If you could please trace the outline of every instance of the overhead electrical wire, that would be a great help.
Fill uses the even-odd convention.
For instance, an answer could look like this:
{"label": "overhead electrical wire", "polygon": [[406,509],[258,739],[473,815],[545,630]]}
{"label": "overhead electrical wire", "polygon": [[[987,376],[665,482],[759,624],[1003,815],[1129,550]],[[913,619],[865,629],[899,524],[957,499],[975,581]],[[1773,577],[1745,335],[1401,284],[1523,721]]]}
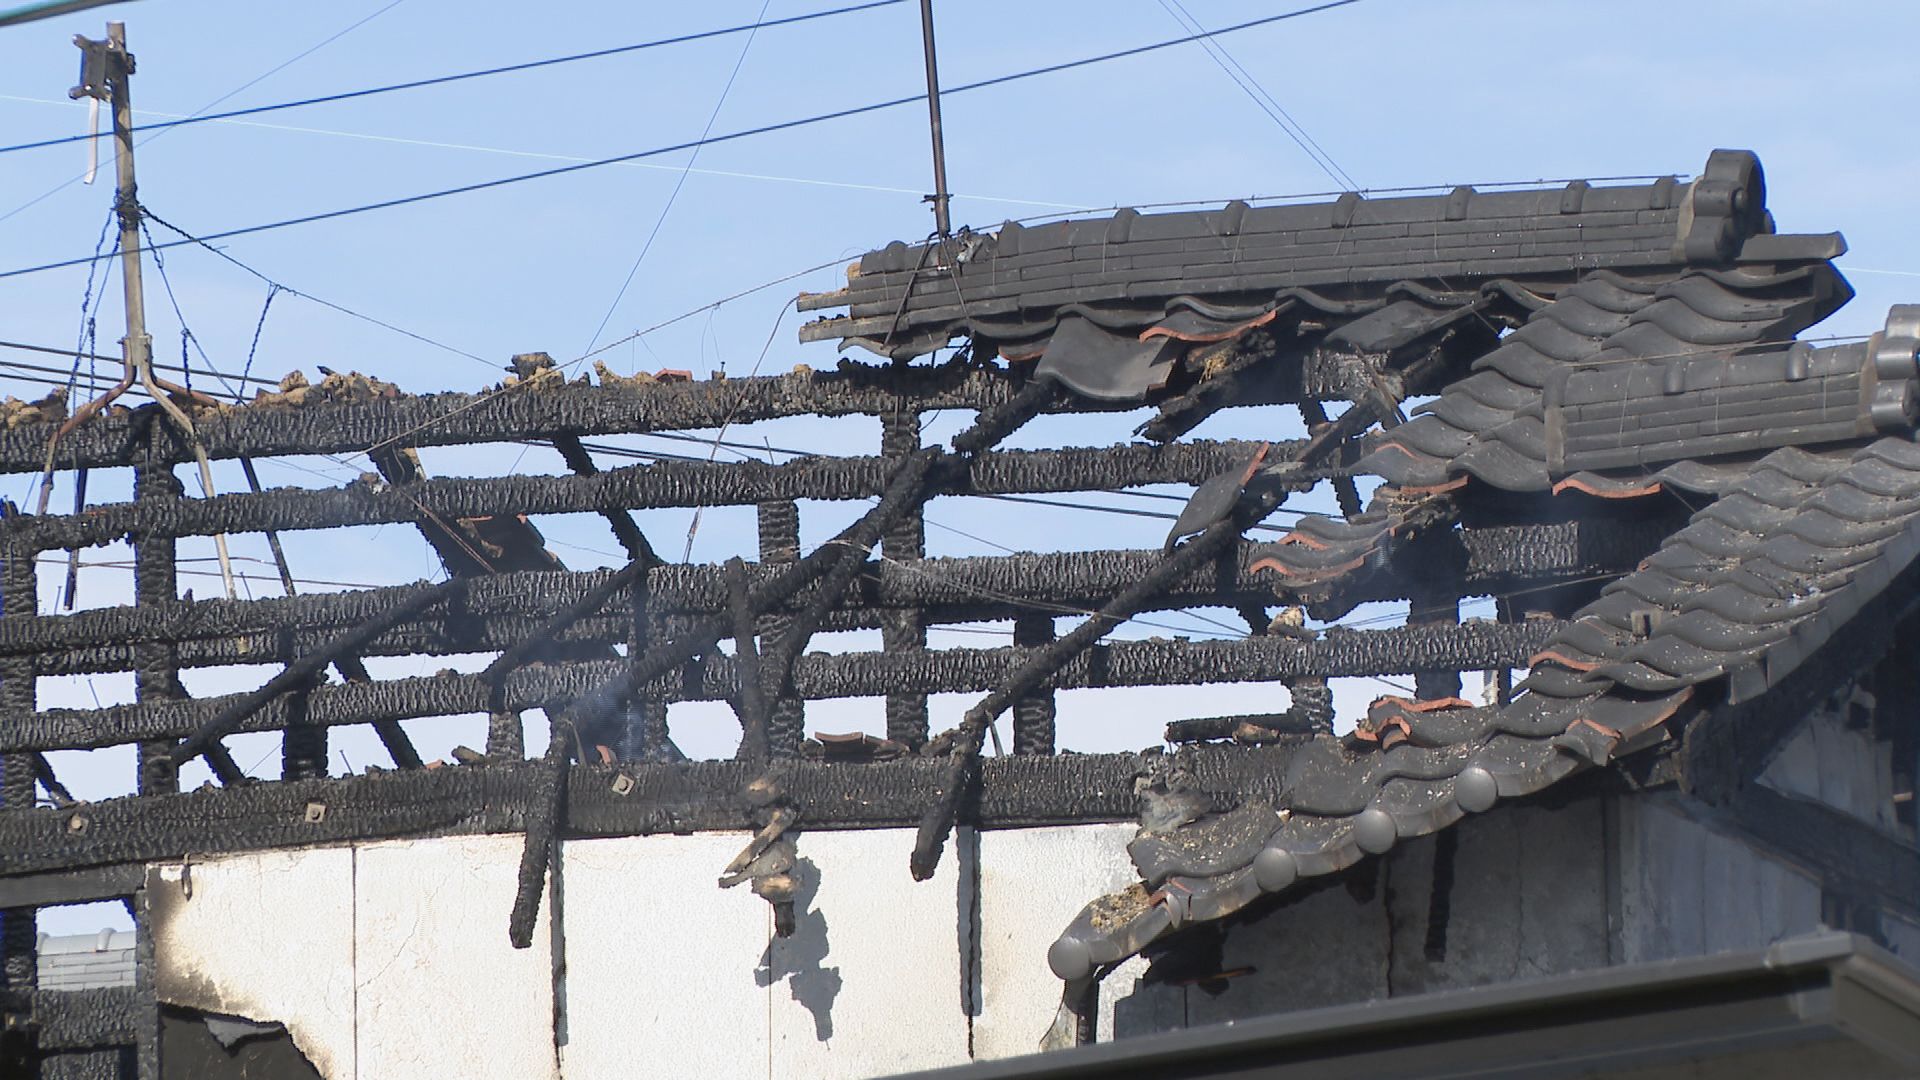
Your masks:
{"label": "overhead electrical wire", "polygon": [[[887,100],[594,160],[285,219],[206,234],[197,241],[202,243],[330,220],[553,177],[827,122],[923,102],[925,92]],[[1195,34],[979,80],[941,90],[944,97],[1143,54],[1355,4],[1362,0],[1330,0],[1324,3],[1226,26],[1205,34]],[[90,260],[78,258],[1,272],[0,279],[83,264]],[[168,247],[197,242],[179,239],[159,246]]]}
{"label": "overhead electrical wire", "polygon": [[[386,4],[327,37],[198,108],[188,118],[198,117],[210,109],[295,64],[398,6],[406,0],[390,0]],[[71,177],[28,201],[0,215],[0,221],[7,220],[71,185],[86,178],[86,173]],[[164,135],[165,131],[158,131],[139,141],[139,146]],[[77,138],[91,139],[96,136],[88,135]]]}
{"label": "overhead electrical wire", "polygon": [[491,368],[496,366],[481,356],[295,288],[278,281],[226,251],[211,245],[206,238],[195,236],[154,213],[143,204],[140,208],[143,218],[158,224],[179,236],[180,240],[149,246],[150,251],[196,244],[277,290],[441,350],[473,360]]}
{"label": "overhead electrical wire", "polygon": [[[702,146],[696,145],[678,176],[622,283],[586,347],[586,351],[592,351],[625,296],[641,265],[649,254],[699,157]],[[703,141],[709,136],[735,84],[756,36],[751,31],[740,51],[699,136]],[[763,0],[758,19],[763,21],[772,0]]]}
{"label": "overhead electrical wire", "polygon": [[[1202,46],[1224,73],[1330,178],[1349,189],[1359,188],[1358,182],[1328,154],[1306,130],[1226,48],[1209,35],[1201,39]],[[1178,0],[1159,0],[1162,7],[1185,29],[1205,33],[1204,25]]]}
{"label": "overhead electrical wire", "polygon": [[[305,98],[290,101],[136,125],[131,130],[137,134],[297,108],[308,107],[601,58],[800,23],[897,5],[908,0],[870,0],[870,2],[720,28],[585,52]],[[0,154],[50,147],[88,140],[95,136],[84,134],[47,139],[1,147]]]}
{"label": "overhead electrical wire", "polygon": [[[302,135],[310,135],[413,147],[563,162],[579,162],[593,160],[588,156],[536,151],[504,147],[334,129],[228,119],[221,124]],[[696,167],[688,171],[695,175],[897,195],[921,196],[922,188],[757,172]],[[1070,212],[1082,210],[1080,204],[985,194],[977,192],[953,192],[953,199],[1047,208]],[[71,106],[71,101],[0,94],[0,100],[63,107]],[[644,161],[627,163],[627,167],[665,172],[679,172],[682,166]],[[145,110],[147,115],[185,116]]]}

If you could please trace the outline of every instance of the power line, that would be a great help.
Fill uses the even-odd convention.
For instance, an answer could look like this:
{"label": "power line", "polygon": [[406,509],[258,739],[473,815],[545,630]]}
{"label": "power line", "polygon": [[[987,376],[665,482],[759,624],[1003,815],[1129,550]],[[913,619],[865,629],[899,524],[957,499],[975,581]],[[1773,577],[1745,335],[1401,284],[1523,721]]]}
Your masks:
{"label": "power line", "polygon": [[[1226,48],[1209,37],[1202,37],[1201,43],[1211,58],[1286,135],[1335,182],[1351,189],[1361,186],[1307,133],[1304,128]],[[1160,0],[1161,5],[1183,28],[1204,33],[1204,27],[1179,0]]]}
{"label": "power line", "polygon": [[[636,152],[401,197],[208,234],[198,239],[202,243],[335,219],[588,170],[822,123],[923,102],[927,96],[922,93],[760,126]],[[1361,0],[1330,0],[1321,4],[1227,26],[1204,34],[1195,34],[985,79],[942,90],[945,95],[957,94],[1138,55],[1355,4]],[[89,261],[83,257],[0,273],[0,279],[82,264]],[[162,248],[193,242],[184,240],[165,243]]]}
{"label": "power line", "polygon": [[[230,119],[219,123],[293,134],[314,135],[396,145],[563,162],[577,162],[593,160],[585,156],[344,130]],[[693,167],[691,174],[742,180],[779,183],[921,197],[921,188],[744,171]],[[1081,210],[1079,204],[991,195],[974,192],[954,192],[953,199],[1049,208],[1065,211]],[[0,94],[0,100],[63,107],[72,105],[69,101]],[[631,162],[628,167],[669,172],[680,172],[681,166],[649,162]],[[168,114],[148,109],[146,115],[180,117],[188,114]]]}
{"label": "power line", "polygon": [[[165,130],[178,127],[380,95],[606,57],[771,28],[896,5],[906,0],[870,0],[870,2],[704,31],[597,50],[410,81],[216,113],[203,113],[180,119],[138,125],[131,129],[134,133]],[[73,135],[0,147],[0,154],[63,145],[91,139],[91,135]],[[219,100],[245,89],[245,85]]]}
{"label": "power line", "polygon": [[[197,116],[320,50],[398,6],[406,0],[392,0],[388,3],[311,46],[195,110],[188,119]],[[5,221],[84,178],[83,174],[72,177],[0,216],[0,221]],[[165,131],[159,131],[140,141],[139,146],[164,135]],[[77,138],[90,138],[93,136],[81,136]]]}
{"label": "power line", "polygon": [[289,286],[272,278],[222,249],[212,246],[206,238],[196,236],[158,216],[143,204],[140,208],[143,217],[175,233],[181,240],[151,245],[148,250],[156,251],[190,244],[197,245],[239,268],[275,289],[428,345],[475,361],[492,368],[496,366],[478,355]]}
{"label": "power line", "polygon": [[[589,352],[596,344],[627,292],[638,270],[650,251],[699,157],[701,147],[696,145],[678,176],[663,206],[620,287],[586,347]],[[728,76],[700,135],[702,141],[709,136],[735,83],[753,43],[756,34],[750,32]],[[758,18],[763,20],[772,0],[764,0]]]}

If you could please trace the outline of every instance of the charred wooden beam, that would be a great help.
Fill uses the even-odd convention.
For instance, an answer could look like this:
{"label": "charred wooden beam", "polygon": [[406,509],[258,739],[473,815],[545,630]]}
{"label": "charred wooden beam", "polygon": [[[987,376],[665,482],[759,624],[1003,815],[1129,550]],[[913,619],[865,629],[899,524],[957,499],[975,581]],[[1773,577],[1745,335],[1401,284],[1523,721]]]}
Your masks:
{"label": "charred wooden beam", "polygon": [[[1055,725],[1056,711],[1054,695],[1050,687],[1043,687],[1021,697],[1014,703],[1012,740],[1015,754],[1049,755],[1055,752],[1056,734]],[[1014,623],[1014,644],[1029,648],[1044,648],[1055,639],[1054,619],[1052,613],[1027,611],[1017,616]]]}
{"label": "charred wooden beam", "polygon": [[764,761],[769,753],[769,739],[767,698],[761,677],[755,620],[748,604],[748,583],[744,563],[736,557],[726,564],[739,687],[733,703],[742,725],[742,737],[737,756],[744,760]]}
{"label": "charred wooden beam", "polygon": [[[928,703],[925,694],[898,693],[889,695],[884,703],[888,738],[911,748],[921,747],[929,736]],[[926,648],[927,641],[924,609],[917,607],[904,607],[881,613],[882,647],[891,654]],[[917,510],[904,515],[882,538],[882,554],[891,563],[925,558],[925,516]],[[900,458],[921,449],[921,419],[918,411],[902,410],[882,416],[882,457]]]}
{"label": "charred wooden beam", "polygon": [[133,896],[145,884],[146,866],[134,862],[93,866],[84,869],[51,871],[18,877],[0,877],[0,910],[74,904]]}
{"label": "charred wooden beam", "polygon": [[[786,375],[630,386],[530,386],[473,393],[445,393],[367,401],[324,401],[297,406],[253,406],[195,418],[197,436],[211,458],[360,453],[400,444],[414,447],[544,439],[559,431],[582,436],[706,429],[790,416],[885,415],[907,399],[921,410],[985,410],[1008,402],[1025,382],[1004,369],[951,361],[940,365],[846,365],[834,372],[797,371]],[[61,464],[70,467],[124,467],[145,430],[139,416],[98,416],[61,438]],[[0,432],[0,473],[33,473],[44,467],[47,442],[54,425],[26,425]],[[1131,407],[1064,398],[1046,405],[1047,412],[1101,412]],[[193,457],[184,440],[168,435],[160,443],[164,462],[186,462]],[[1320,387],[1320,394],[1337,396],[1338,390]]]}
{"label": "charred wooden beam", "polygon": [[[620,509],[608,509],[601,512],[615,536],[631,560],[651,566],[662,562],[628,511]],[[576,476],[594,476],[600,472],[577,435],[570,433],[554,434],[550,441]]]}
{"label": "charred wooden beam", "polygon": [[[790,499],[760,502],[755,508],[759,557],[762,565],[777,568],[800,561],[798,505]],[[769,688],[767,699],[767,723],[766,750],[769,756],[788,758],[797,757],[805,735],[805,700],[781,686]],[[778,612],[791,603],[775,604],[772,614],[760,614],[756,621],[761,640],[776,643],[784,636],[792,616]],[[760,671],[756,654],[755,671]]]}
{"label": "charred wooden beam", "polygon": [[1920,851],[1869,824],[1822,803],[1782,793],[1757,783],[1743,788],[1721,814],[1711,815],[1716,824],[1731,827],[1769,852],[1816,875],[1826,893],[1875,906],[1884,905],[1908,919],[1920,919]]}
{"label": "charred wooden beam", "polygon": [[[1063,637],[1035,651],[967,713],[955,730],[944,792],[920,822],[909,868],[916,881],[931,878],[960,808],[963,789],[974,768],[984,732],[1005,709],[1040,686],[1119,623],[1127,620],[1184,574],[1209,563],[1235,543],[1248,528],[1271,514],[1289,490],[1299,490],[1305,474],[1399,403],[1383,398],[1362,401],[1261,470],[1271,448],[1263,444],[1252,456],[1230,512],[1168,552],[1156,565]],[[1444,361],[1441,350],[1437,349],[1406,367],[1405,386],[1416,391],[1437,373]]]}
{"label": "charred wooden beam", "polygon": [[[177,642],[182,666],[290,660],[431,586],[424,583],[372,590],[237,602],[218,600],[98,609],[61,616],[20,615],[0,618],[0,656],[42,655],[47,675],[126,668],[133,644]],[[928,559],[907,567],[884,562],[850,584],[843,609],[857,615],[832,629],[879,625],[882,610],[923,610],[930,622],[1012,618],[1018,606],[999,597],[1082,609],[1098,605],[1149,570],[1161,557],[1156,550],[1098,550],[1009,556]],[[1665,518],[1639,523],[1570,522],[1461,528],[1457,536],[1466,556],[1461,595],[1515,594],[1569,579],[1624,572],[1656,547],[1670,525]],[[473,579],[462,583],[462,639],[456,642],[438,613],[404,621],[368,644],[370,654],[462,651],[468,646],[506,648],[604,582],[613,571],[595,570],[575,573],[536,571]],[[1241,544],[1230,575],[1211,564],[1175,580],[1151,609],[1274,601],[1274,577],[1245,569],[1262,555],[1263,544]],[[715,566],[659,566],[645,575],[654,612],[669,617],[716,615],[728,610],[724,570]],[[1369,575],[1359,601],[1408,599],[1418,560],[1392,552],[1387,573]],[[624,640],[624,611],[607,609],[580,621],[582,643]],[[746,567],[750,585],[764,585],[781,567],[764,562]],[[794,611],[802,600],[790,597],[769,610]]]}
{"label": "charred wooden beam", "polygon": [[[204,789],[161,796],[105,800],[85,807],[86,829],[72,830],[68,815],[37,811],[0,811],[0,884],[8,878],[221,853],[401,837],[515,832],[523,828],[542,762],[525,762]],[[701,761],[667,765],[571,766],[565,786],[564,837],[618,836],[751,827],[739,793],[765,766],[745,761]],[[977,821],[987,829],[1130,820],[1138,813],[1131,780],[1145,768],[1137,754],[994,758],[981,763]],[[795,805],[835,809],[807,819],[812,830],[903,827],[918,819],[930,791],[937,793],[945,763],[926,758],[856,766],[795,761],[783,767],[782,785]],[[1290,752],[1285,748],[1201,748],[1188,761],[1200,790],[1211,792],[1223,810],[1248,796],[1278,800]]]}
{"label": "charred wooden beam", "polygon": [[[0,990],[22,995],[31,992],[37,980],[37,938],[35,909],[25,904],[0,904]],[[14,728],[32,714],[36,699],[36,668],[33,656],[19,656],[0,661],[0,728]],[[36,754],[15,752],[0,754],[0,808],[10,812],[29,812],[35,807],[36,765],[45,761]],[[0,611],[15,615],[33,613],[37,607],[36,578],[33,561],[28,554],[9,549],[0,569]],[[4,1065],[4,1054],[0,1054],[0,1065]]]}
{"label": "charred wooden beam", "polygon": [[[599,512],[629,508],[740,505],[792,499],[846,500],[871,498],[884,492],[893,465],[879,457],[803,458],[777,465],[754,461],[719,463],[663,461],[580,477],[433,478],[406,485],[355,483],[334,490],[276,489],[149,504],[101,504],[78,516],[18,516],[0,521],[0,538],[38,550],[92,546],[133,534],[163,538],[272,530],[287,531],[431,520],[443,522],[500,515]],[[1257,443],[1197,442],[1158,447],[1148,445],[978,454],[965,469],[944,476],[936,494],[1043,493],[1110,489],[1152,483],[1197,483],[1246,459]]]}
{"label": "charred wooden beam", "polygon": [[[130,531],[134,554],[134,591],[136,608],[150,609],[174,603],[178,598],[176,547],[173,537]],[[160,424],[149,424],[143,464],[134,468],[135,507],[142,516],[162,515],[183,502],[181,487],[169,466],[156,463],[159,445],[170,429]],[[179,696],[177,644],[166,640],[157,640],[132,648],[136,699],[144,704],[165,701]],[[171,742],[148,742],[139,748],[138,790],[145,795],[177,789],[177,763],[171,756]]]}
{"label": "charred wooden beam", "polygon": [[546,754],[532,774],[531,789],[526,804],[524,846],[518,869],[515,896],[509,919],[509,942],[515,950],[529,948],[548,869],[565,809],[568,753],[565,748],[568,741],[559,724],[555,724]]}
{"label": "charred wooden beam", "polygon": [[410,603],[396,607],[338,638],[326,647],[290,664],[266,683],[197,727],[183,742],[171,749],[172,762],[176,766],[204,752],[209,745],[233,730],[268,703],[286,692],[307,686],[339,656],[357,654],[361,646],[384,628],[404,617],[446,599],[452,589],[450,582],[416,596]]}
{"label": "charred wooden beam", "polygon": [[[1408,673],[1442,667],[1471,670],[1523,665],[1564,623],[1543,620],[1512,624],[1471,623],[1462,625],[1338,632],[1308,643],[1277,636],[1215,641],[1153,640],[1101,644],[1069,660],[1052,676],[1055,688],[1214,684]],[[987,691],[1006,679],[1039,648],[929,650],[923,654],[806,654],[795,659],[793,687],[804,699],[878,697],[897,691],[933,693]],[[98,710],[49,710],[0,729],[0,753],[37,749],[86,748],[187,735],[251,694],[182,702],[112,706]],[[307,703],[307,722],[331,726],[488,711],[492,685],[479,675],[441,675],[313,688]],[[625,671],[625,661],[592,661],[522,669],[507,678],[503,700],[508,708],[531,709],[573,700]],[[661,668],[644,688],[664,700],[728,700],[740,691],[735,659],[709,651],[693,664],[683,660]],[[269,702],[233,725],[232,732],[282,730],[289,721],[282,702]]]}
{"label": "charred wooden beam", "polygon": [[32,1014],[39,1031],[39,1048],[43,1053],[133,1045],[147,1011],[132,987],[117,986],[65,991],[39,990],[32,994]]}

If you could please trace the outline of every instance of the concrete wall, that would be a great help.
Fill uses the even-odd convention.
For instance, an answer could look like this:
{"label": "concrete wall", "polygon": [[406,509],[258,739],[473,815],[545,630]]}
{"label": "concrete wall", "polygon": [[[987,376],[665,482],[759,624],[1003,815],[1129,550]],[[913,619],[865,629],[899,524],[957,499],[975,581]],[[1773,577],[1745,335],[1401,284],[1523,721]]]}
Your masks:
{"label": "concrete wall", "polygon": [[1782,938],[1818,929],[1823,912],[1820,882],[1695,819],[1682,796],[1662,792],[1619,801],[1618,817],[1620,959],[1629,963],[1683,956],[1762,948]]}

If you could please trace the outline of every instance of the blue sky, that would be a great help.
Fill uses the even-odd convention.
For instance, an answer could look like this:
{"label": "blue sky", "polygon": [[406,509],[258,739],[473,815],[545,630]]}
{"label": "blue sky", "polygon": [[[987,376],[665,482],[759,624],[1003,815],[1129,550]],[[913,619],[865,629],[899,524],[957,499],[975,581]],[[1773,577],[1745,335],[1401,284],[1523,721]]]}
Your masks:
{"label": "blue sky", "polygon": [[[1693,171],[1716,146],[1758,151],[1782,231],[1845,231],[1853,250],[1841,262],[1860,296],[1814,334],[1877,329],[1889,304],[1920,296],[1914,67],[1882,59],[1881,43],[1915,40],[1920,6],[1892,3],[1369,0],[1219,39],[1345,172],[1366,188]],[[831,345],[797,345],[793,293],[835,287],[843,262],[892,239],[920,239],[931,227],[925,108],[918,104],[705,148],[663,220],[687,153],[230,240],[228,251],[276,280],[484,359],[457,355],[293,297],[278,297],[262,326],[255,373],[357,368],[419,392],[487,386],[511,353],[543,349],[566,361],[609,341],[806,267],[832,265],[625,343],[601,357],[615,370],[774,371],[834,363]],[[141,201],[185,229],[212,232],[691,140],[700,134],[737,62],[740,69],[712,130],[734,131],[916,93],[923,87],[917,9],[911,3],[788,27],[740,35],[530,72],[171,131],[138,148]],[[149,0],[0,31],[0,144],[80,133],[87,110],[65,98],[78,66],[72,35],[102,36],[105,18],[124,19],[139,66],[132,95],[141,120],[194,112],[272,70],[220,107],[254,105],[753,22],[762,3],[478,5],[419,0],[297,5]],[[956,225],[1068,210],[1340,189],[1198,44],[947,97],[944,110]],[[942,79],[950,86],[1184,34],[1161,0],[938,3]],[[90,255],[112,198],[110,161],[93,187],[70,183],[86,166],[82,147],[0,154],[0,271]],[[940,499],[930,509],[929,537],[933,554],[1158,543],[1160,526],[1137,519]],[[1063,740],[1082,749],[1139,748],[1171,717],[1282,707],[1278,689],[1213,692],[1078,692],[1063,696]],[[268,288],[204,251],[168,252],[166,270],[192,331],[221,369],[241,368]],[[390,584],[439,572],[417,535],[392,527],[287,538],[297,575],[328,581]],[[75,342],[86,269],[0,279],[0,339],[69,347]],[[878,425],[854,418],[755,425],[734,437],[825,451],[873,453]],[[434,474],[561,471],[556,454],[508,448],[425,452]],[[541,521],[569,566],[614,565],[616,547],[598,519]],[[1035,424],[1015,445],[1084,444],[1125,438],[1135,418],[1100,417]],[[130,755],[113,751],[61,763],[76,789],[103,798],[131,783]],[[703,514],[695,558],[750,552],[751,516],[729,509]],[[724,755],[731,723],[723,706],[689,706],[675,714],[691,751]],[[1284,412],[1242,410],[1204,426],[1197,436],[1286,436],[1296,429]],[[45,680],[42,706],[130,698],[129,680]],[[268,485],[335,483],[366,465],[320,461],[262,470]],[[1186,10],[1211,29],[1296,5],[1185,0]],[[180,330],[151,270],[148,309],[158,357],[178,361]],[[125,602],[129,574],[107,566],[84,573],[81,605]],[[690,514],[655,510],[640,517],[662,551],[680,552]],[[429,754],[482,738],[475,720],[417,729]],[[820,540],[860,511],[859,505],[805,507],[805,539]],[[879,726],[876,702],[815,709],[827,729]],[[193,673],[190,688],[207,694],[258,685],[267,671]],[[340,734],[341,769],[385,761],[370,736]],[[99,352],[116,352],[118,277],[99,308]],[[234,740],[240,762],[273,769],[271,740]],[[125,477],[94,476],[94,500],[124,497]],[[656,222],[660,231],[619,304],[613,300]],[[835,5],[770,0],[769,18]],[[381,673],[407,676],[445,663],[399,659]],[[950,436],[966,418],[947,414],[929,425],[929,438]],[[265,558],[260,537],[234,537],[236,555]],[[952,723],[967,699],[939,702],[935,726]],[[999,638],[951,633],[935,644],[995,644]],[[184,578],[201,597],[218,594],[217,578]],[[49,570],[41,590],[50,611],[61,575]],[[1172,615],[1162,621],[1203,636],[1206,624]],[[0,492],[21,500],[29,481],[16,476]],[[44,388],[7,382],[5,391],[29,398]],[[1379,686],[1343,693],[1348,709]],[[822,647],[871,647],[853,636]],[[1123,636],[1172,632],[1134,625]]]}

